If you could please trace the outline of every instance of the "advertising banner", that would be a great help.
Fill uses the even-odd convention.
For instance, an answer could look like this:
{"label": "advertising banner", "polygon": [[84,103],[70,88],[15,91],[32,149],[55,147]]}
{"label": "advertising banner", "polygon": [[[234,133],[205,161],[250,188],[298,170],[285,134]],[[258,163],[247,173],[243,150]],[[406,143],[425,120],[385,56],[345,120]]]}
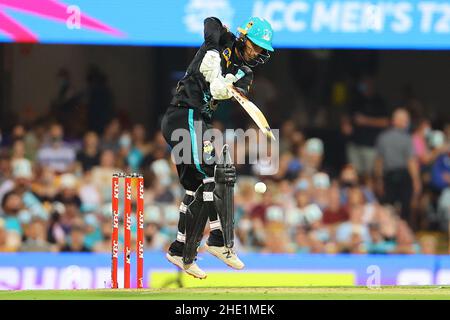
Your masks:
{"label": "advertising banner", "polygon": [[[200,281],[185,275],[167,261],[163,252],[146,251],[144,255],[144,287],[151,288],[172,286],[181,283],[186,287],[203,286],[226,286],[230,287],[249,286],[255,287],[282,286],[290,287],[307,286],[351,286],[356,285],[367,286],[390,285],[450,285],[450,256],[403,255],[354,255],[340,254],[336,255],[316,254],[267,254],[249,253],[240,255],[246,266],[244,270],[236,271],[229,268],[216,258],[204,253],[200,254],[197,261],[208,274],[208,278]],[[75,289],[110,288],[111,255],[106,253],[0,253],[0,290],[41,289]],[[118,279],[119,287],[123,287],[123,256],[119,256],[119,268]],[[136,271],[135,256],[132,256],[131,281],[132,287],[136,287]]]}
{"label": "advertising banner", "polygon": [[317,1],[305,0],[171,0],[163,1],[129,0],[0,0],[0,42],[28,42],[82,44],[138,45],[159,46],[199,46],[203,39],[203,20],[209,16],[216,16],[234,32],[251,16],[258,16],[266,19],[271,23],[274,30],[274,48],[375,48],[398,49],[450,49],[450,3],[446,0],[385,0],[381,1],[349,0],[321,0]]}

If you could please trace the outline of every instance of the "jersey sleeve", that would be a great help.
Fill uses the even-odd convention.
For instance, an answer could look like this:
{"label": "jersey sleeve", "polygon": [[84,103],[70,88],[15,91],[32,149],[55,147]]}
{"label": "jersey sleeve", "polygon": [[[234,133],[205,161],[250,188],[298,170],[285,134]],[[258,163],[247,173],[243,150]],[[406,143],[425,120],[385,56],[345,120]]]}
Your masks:
{"label": "jersey sleeve", "polygon": [[204,37],[206,48],[207,51],[213,49],[219,51],[219,43],[222,31],[223,27],[224,28],[221,22],[218,18],[213,17],[209,17],[204,20]]}
{"label": "jersey sleeve", "polygon": [[250,89],[251,85],[253,81],[253,72],[249,67],[245,66],[241,66],[238,70],[235,76],[239,79],[234,84],[235,87],[239,89],[239,91],[245,95],[247,95]]}

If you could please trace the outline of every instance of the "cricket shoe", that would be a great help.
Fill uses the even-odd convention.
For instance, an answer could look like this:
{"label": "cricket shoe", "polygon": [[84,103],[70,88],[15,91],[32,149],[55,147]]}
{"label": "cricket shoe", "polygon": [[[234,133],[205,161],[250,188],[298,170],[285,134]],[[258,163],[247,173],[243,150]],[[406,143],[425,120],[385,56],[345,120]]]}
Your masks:
{"label": "cricket shoe", "polygon": [[220,246],[211,246],[207,244],[205,244],[207,251],[216,257],[224,262],[224,263],[233,268],[239,270],[243,269],[245,265],[244,264],[238,257],[232,248],[228,248],[224,246],[218,247]]}
{"label": "cricket shoe", "polygon": [[195,262],[189,265],[184,265],[183,260],[181,256],[172,255],[166,252],[166,256],[167,260],[186,272],[188,274],[196,278],[200,279],[204,279],[208,276],[207,275],[203,270],[201,270]]}

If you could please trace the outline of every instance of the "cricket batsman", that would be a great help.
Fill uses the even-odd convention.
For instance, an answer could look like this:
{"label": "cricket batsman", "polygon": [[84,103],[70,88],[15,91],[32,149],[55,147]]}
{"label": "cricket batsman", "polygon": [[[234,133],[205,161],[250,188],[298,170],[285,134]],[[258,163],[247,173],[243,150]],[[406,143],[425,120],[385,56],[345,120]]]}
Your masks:
{"label": "cricket batsman", "polygon": [[[190,160],[176,164],[179,180],[186,192],[180,207],[177,238],[170,246],[166,256],[169,261],[196,278],[204,279],[207,275],[195,262],[199,246],[209,217],[210,233],[206,243],[207,251],[234,269],[242,269],[245,265],[238,257],[233,249],[234,225],[234,210],[233,187],[236,180],[236,170],[233,164],[206,163],[203,159],[217,158],[212,142],[203,140],[202,133],[211,127],[212,115],[221,102],[232,97],[226,86],[232,84],[246,96],[253,81],[252,68],[267,61],[274,50],[272,46],[273,31],[269,22],[257,17],[250,18],[247,23],[238,29],[237,36],[228,30],[217,17],[209,17],[204,20],[204,42],[195,55],[184,76],[178,83],[174,96],[162,120],[162,133],[172,149],[181,141],[172,141],[172,132],[181,128],[189,132]],[[222,159],[227,158],[227,150],[225,147],[222,151]],[[197,130],[200,123],[201,131]]]}

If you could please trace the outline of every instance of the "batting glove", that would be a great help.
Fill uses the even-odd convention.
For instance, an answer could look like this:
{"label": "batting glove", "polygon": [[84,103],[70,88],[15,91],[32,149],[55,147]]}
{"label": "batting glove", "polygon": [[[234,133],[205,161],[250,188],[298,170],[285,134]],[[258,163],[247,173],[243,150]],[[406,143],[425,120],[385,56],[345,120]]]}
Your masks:
{"label": "batting glove", "polygon": [[214,99],[217,100],[223,100],[230,99],[232,96],[227,87],[235,82],[236,82],[237,78],[232,74],[227,74],[225,77],[219,76],[211,82],[210,87],[211,94]]}
{"label": "batting glove", "polygon": [[221,75],[221,59],[219,53],[215,50],[208,50],[203,58],[203,59],[199,68],[199,70],[203,75],[204,76],[206,81],[210,83],[220,75]]}

